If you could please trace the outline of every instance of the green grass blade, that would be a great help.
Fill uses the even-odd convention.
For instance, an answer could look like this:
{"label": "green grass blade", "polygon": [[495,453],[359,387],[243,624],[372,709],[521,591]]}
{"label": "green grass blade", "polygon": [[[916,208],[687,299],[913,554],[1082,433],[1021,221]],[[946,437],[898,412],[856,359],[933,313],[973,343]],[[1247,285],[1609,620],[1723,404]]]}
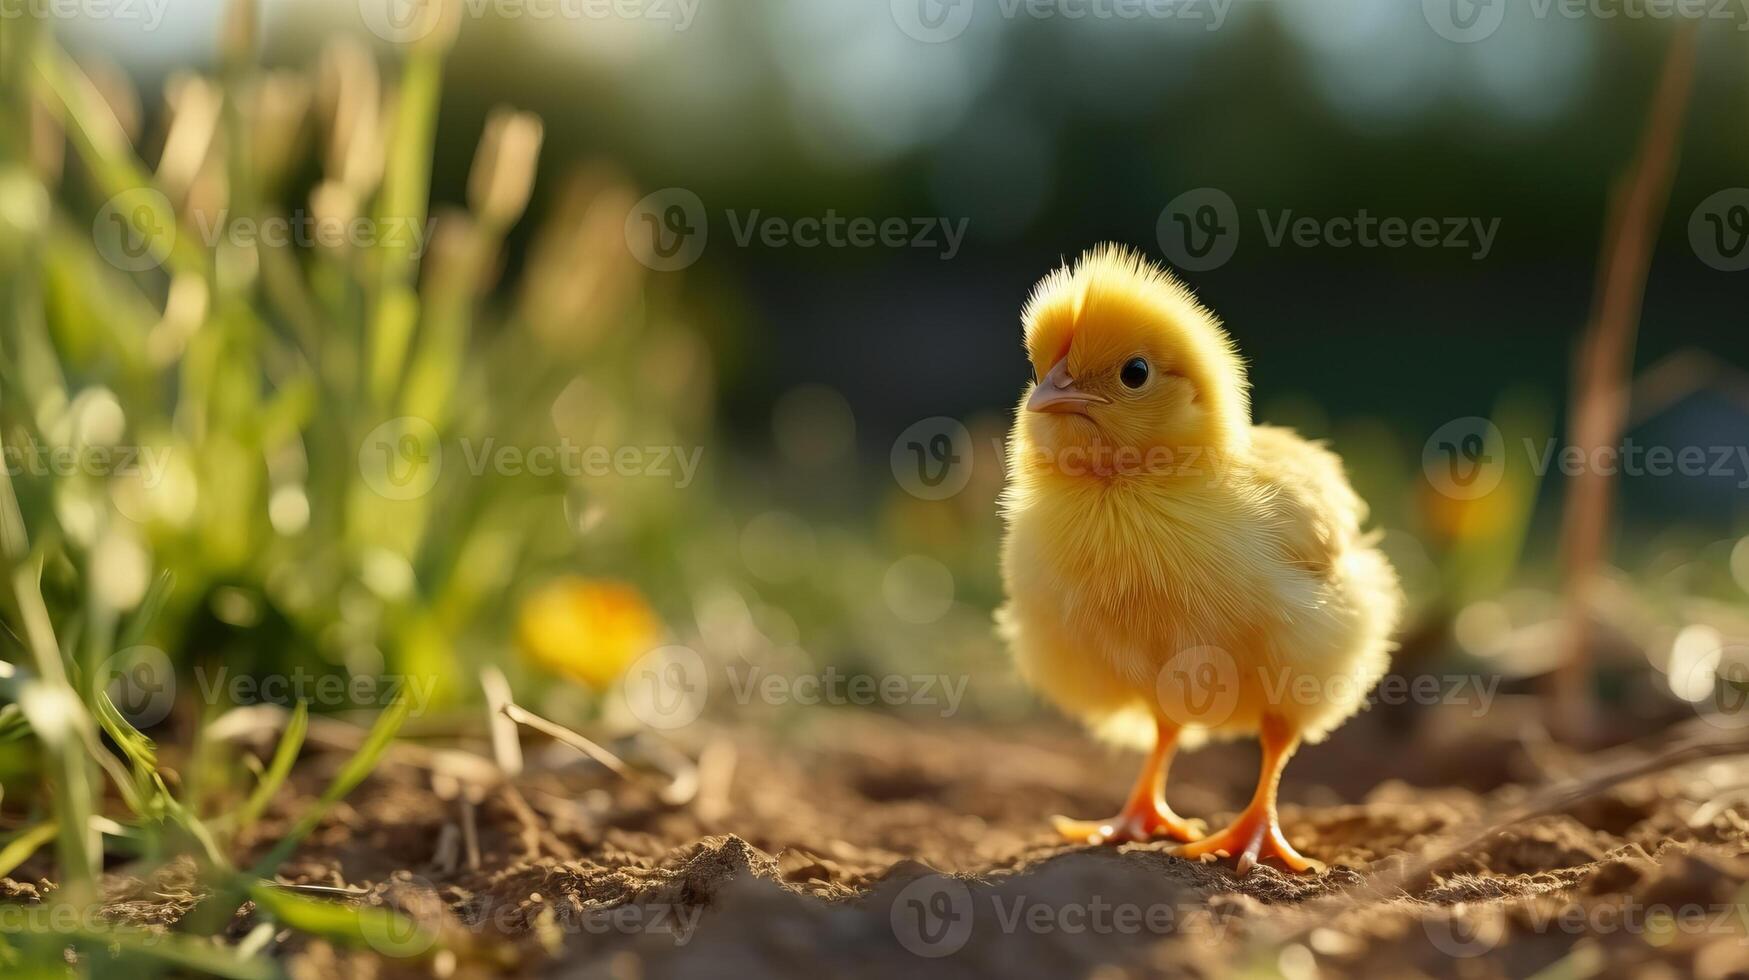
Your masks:
{"label": "green grass blade", "polygon": [[15,702],[0,707],[0,742],[13,741],[26,737],[29,733],[29,727],[21,709]]}
{"label": "green grass blade", "polygon": [[157,761],[155,743],[131,724],[116,708],[106,690],[99,689],[96,693],[93,702],[99,724],[141,773],[155,772]]}
{"label": "green grass blade", "polygon": [[285,861],[335,804],[349,793],[371,773],[399,731],[410,712],[411,702],[403,694],[380,715],[357,753],[353,755],[317,801],[299,820],[287,834],[255,867],[255,877],[271,878],[277,866]]}
{"label": "green grass blade", "polygon": [[[72,60],[56,46],[44,44],[33,50],[34,64],[45,99],[61,108],[71,146],[89,169],[102,192],[112,198],[129,193],[138,194],[153,189],[151,177],[136,155],[123,129],[97,89]],[[211,271],[206,254],[196,243],[202,239],[193,233],[169,235],[165,224],[155,221],[141,228],[150,235],[148,242],[156,255],[174,272],[197,275],[210,281]],[[158,218],[171,223],[177,220],[174,214],[161,214]],[[135,199],[144,204],[158,199],[142,196]]]}
{"label": "green grass blade", "polygon": [[305,740],[308,728],[308,704],[300,701],[292,713],[267,771],[238,814],[234,834],[241,835],[256,821],[285,781]]}
{"label": "green grass blade", "polygon": [[304,933],[347,945],[368,947],[388,956],[414,956],[431,949],[438,938],[427,928],[395,910],[379,906],[348,905],[299,896],[263,883],[252,886],[249,893],[259,909],[282,924]]}
{"label": "green grass blade", "polygon": [[117,650],[125,650],[138,645],[143,641],[147,631],[162,612],[175,586],[175,573],[165,569],[157,578],[134,612],[117,638],[116,644]]}
{"label": "green grass blade", "polygon": [[442,80],[442,51],[435,46],[420,46],[409,52],[403,71],[394,126],[377,214],[378,228],[394,231],[383,235],[374,258],[379,264],[368,342],[368,390],[374,404],[385,407],[393,403],[405,366],[406,355],[419,319],[419,302],[413,285],[418,264],[413,235],[424,235],[428,210],[431,163]]}
{"label": "green grass blade", "polygon": [[12,837],[0,850],[0,876],[8,875],[44,845],[55,839],[59,831],[55,821],[46,821],[21,831]]}
{"label": "green grass blade", "polygon": [[216,977],[232,980],[277,980],[284,975],[277,965],[264,957],[242,957],[226,947],[205,940],[173,934],[162,934],[136,930],[82,929],[57,940],[80,949],[93,977],[160,975],[167,969],[179,974]]}

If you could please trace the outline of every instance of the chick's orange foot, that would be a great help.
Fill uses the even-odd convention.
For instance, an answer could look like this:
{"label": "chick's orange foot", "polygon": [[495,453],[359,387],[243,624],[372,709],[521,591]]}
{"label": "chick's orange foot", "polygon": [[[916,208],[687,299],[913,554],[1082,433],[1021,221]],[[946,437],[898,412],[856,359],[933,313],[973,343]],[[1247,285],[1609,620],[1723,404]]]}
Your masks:
{"label": "chick's orange foot", "polygon": [[1151,803],[1138,806],[1132,804],[1117,816],[1104,820],[1078,820],[1059,815],[1052,818],[1056,832],[1070,842],[1093,845],[1141,842],[1163,838],[1181,842],[1197,841],[1205,835],[1206,827],[1203,821],[1179,817],[1163,804]]}
{"label": "chick's orange foot", "polygon": [[1242,877],[1260,862],[1268,861],[1295,873],[1322,872],[1327,869],[1322,863],[1300,854],[1286,839],[1273,815],[1248,808],[1228,827],[1210,836],[1185,844],[1174,851],[1177,856],[1193,859],[1208,857],[1225,858],[1235,861],[1235,871]]}
{"label": "chick's orange foot", "polygon": [[1160,717],[1156,722],[1156,736],[1154,745],[1121,812],[1108,820],[1076,820],[1061,816],[1053,817],[1054,827],[1060,835],[1071,842],[1093,845],[1139,842],[1162,838],[1185,842],[1201,839],[1207,827],[1199,820],[1187,820],[1174,813],[1165,803],[1166,775],[1179,735],[1179,728]]}

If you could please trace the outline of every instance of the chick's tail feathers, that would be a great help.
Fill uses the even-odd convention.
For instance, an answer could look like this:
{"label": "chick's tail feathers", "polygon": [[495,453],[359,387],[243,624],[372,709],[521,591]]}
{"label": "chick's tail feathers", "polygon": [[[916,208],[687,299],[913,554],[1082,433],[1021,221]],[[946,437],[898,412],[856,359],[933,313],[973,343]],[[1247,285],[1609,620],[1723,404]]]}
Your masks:
{"label": "chick's tail feathers", "polygon": [[1367,697],[1390,667],[1391,657],[1397,646],[1395,639],[1405,606],[1405,598],[1395,569],[1377,545],[1380,535],[1376,530],[1361,538],[1341,556],[1335,572],[1342,581],[1348,620],[1347,631],[1351,637],[1344,684],[1331,686],[1344,695],[1327,699],[1324,710],[1305,720],[1302,735],[1306,743],[1317,743],[1367,703]]}

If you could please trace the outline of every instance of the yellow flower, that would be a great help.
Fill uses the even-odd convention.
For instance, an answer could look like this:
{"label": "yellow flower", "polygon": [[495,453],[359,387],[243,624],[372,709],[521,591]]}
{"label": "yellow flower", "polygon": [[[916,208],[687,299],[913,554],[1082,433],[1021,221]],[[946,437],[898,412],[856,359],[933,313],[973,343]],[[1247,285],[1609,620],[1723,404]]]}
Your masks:
{"label": "yellow flower", "polygon": [[1462,499],[1443,494],[1429,485],[1423,484],[1420,497],[1423,513],[1429,527],[1442,541],[1451,542],[1492,538],[1517,525],[1527,501],[1522,485],[1509,477],[1488,493],[1472,499]]}
{"label": "yellow flower", "polygon": [[638,590],[625,583],[567,576],[545,584],[521,603],[517,625],[518,640],[527,657],[542,667],[600,690],[610,686],[636,658],[656,646],[664,633],[663,626]]}

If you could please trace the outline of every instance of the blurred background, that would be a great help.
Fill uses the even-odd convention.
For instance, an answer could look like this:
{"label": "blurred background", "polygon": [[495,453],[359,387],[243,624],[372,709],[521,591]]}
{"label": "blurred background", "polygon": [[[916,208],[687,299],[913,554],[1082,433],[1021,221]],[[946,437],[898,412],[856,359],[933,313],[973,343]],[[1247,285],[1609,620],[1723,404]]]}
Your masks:
{"label": "blurred background", "polygon": [[[1560,658],[1564,473],[1536,461],[1569,438],[1576,347],[1593,317],[1612,191],[1630,176],[1676,34],[1695,29],[1694,72],[1667,205],[1656,224],[1622,435],[1638,445],[1706,449],[1706,473],[1623,475],[1586,608],[1600,694],[1641,727],[1694,710],[1749,641],[1749,347],[1742,268],[1749,263],[1749,14],[1732,6],[1689,17],[1445,0],[1195,0],[1179,4],[946,2],[465,2],[436,11],[400,0],[136,0],[105,13],[10,19],[7,149],[0,213],[8,308],[0,410],[7,446],[161,449],[158,472],[10,470],[49,611],[93,668],[137,644],[177,667],[435,678],[434,705],[477,701],[482,667],[501,666],[527,703],[557,718],[612,715],[602,693],[649,647],[677,643],[712,664],[755,663],[786,673],[969,675],[962,718],[1008,721],[1035,713],[993,636],[1003,437],[1027,375],[1017,314],[1031,284],[1067,256],[1112,239],[1169,262],[1226,323],[1250,362],[1257,417],[1328,439],[1346,459],[1412,595],[1414,619],[1399,670],[1497,673],[1531,691]],[[244,241],[212,230],[215,215],[418,228],[410,242]],[[633,450],[627,467],[504,467],[490,452],[567,446]],[[1459,493],[1436,477],[1442,446],[1488,434],[1489,490]],[[1361,244],[1329,223],[1433,219],[1428,244]],[[834,218],[897,221],[905,233],[820,244],[807,231]],[[50,32],[68,56],[18,54],[25,31]],[[140,727],[193,723],[183,697]],[[1221,235],[1212,260],[1183,236],[1192,227]]]}

